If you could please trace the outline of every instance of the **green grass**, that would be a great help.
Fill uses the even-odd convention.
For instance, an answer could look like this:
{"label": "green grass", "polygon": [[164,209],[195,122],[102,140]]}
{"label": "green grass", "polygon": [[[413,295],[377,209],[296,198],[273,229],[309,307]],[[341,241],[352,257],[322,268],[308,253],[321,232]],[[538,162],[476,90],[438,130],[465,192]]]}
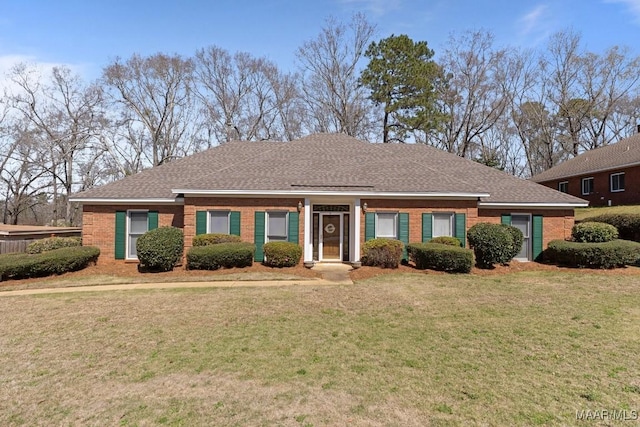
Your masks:
{"label": "green grass", "polygon": [[587,425],[576,420],[576,410],[640,410],[640,276],[578,271],[569,273],[524,273],[500,276],[426,275],[409,274],[378,277],[351,286],[258,288],[225,288],[113,292],[0,298],[0,386],[0,425],[283,425],[302,426],[341,425]]}
{"label": "green grass", "polygon": [[620,214],[625,213],[640,214],[640,206],[636,205],[631,205],[627,206],[598,207],[579,208],[575,209],[575,220],[582,220],[586,218],[600,215],[605,214]]}

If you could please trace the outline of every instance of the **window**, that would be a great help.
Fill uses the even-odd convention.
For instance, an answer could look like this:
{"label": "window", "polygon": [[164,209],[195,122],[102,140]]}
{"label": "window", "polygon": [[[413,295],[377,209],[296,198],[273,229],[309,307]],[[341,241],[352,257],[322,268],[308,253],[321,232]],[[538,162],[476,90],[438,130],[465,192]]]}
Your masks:
{"label": "window", "polygon": [[208,233],[226,234],[230,234],[229,219],[230,211],[209,211],[209,216]]}
{"label": "window", "polygon": [[582,181],[582,195],[586,195],[591,194],[594,192],[594,179],[595,178],[592,177],[588,178],[583,178]]}
{"label": "window", "polygon": [[128,222],[127,227],[128,231],[127,240],[127,259],[137,259],[137,252],[136,245],[138,238],[148,231],[148,211],[128,211]]}
{"label": "window", "polygon": [[623,173],[619,173],[611,174],[610,177],[610,191],[613,192],[620,192],[625,190],[625,176],[624,171]]}
{"label": "window", "polygon": [[565,193],[568,193],[568,181],[562,181],[564,182],[559,182],[558,187],[558,191]]}
{"label": "window", "polygon": [[267,212],[267,219],[266,242],[275,241],[288,241],[288,212]]}
{"label": "window", "polygon": [[449,236],[453,236],[454,215],[450,213],[433,213],[433,226],[432,237]]}
{"label": "window", "polygon": [[397,213],[376,213],[376,237],[397,238]]}

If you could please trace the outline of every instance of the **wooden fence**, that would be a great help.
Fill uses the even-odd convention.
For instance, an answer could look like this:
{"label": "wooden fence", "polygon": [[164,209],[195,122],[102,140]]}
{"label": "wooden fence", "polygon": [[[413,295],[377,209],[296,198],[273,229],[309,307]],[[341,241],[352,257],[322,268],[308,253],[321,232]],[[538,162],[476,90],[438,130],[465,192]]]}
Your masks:
{"label": "wooden fence", "polygon": [[31,239],[32,240],[12,240],[0,241],[0,254],[15,252],[25,252],[28,244],[33,242],[35,240]]}

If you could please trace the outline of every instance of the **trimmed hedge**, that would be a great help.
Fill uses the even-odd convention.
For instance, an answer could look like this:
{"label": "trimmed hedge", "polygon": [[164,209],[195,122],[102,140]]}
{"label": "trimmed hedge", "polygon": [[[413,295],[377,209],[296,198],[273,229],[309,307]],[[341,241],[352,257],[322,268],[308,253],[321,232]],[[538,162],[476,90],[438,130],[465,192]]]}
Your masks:
{"label": "trimmed hedge", "polygon": [[521,249],[524,241],[524,236],[521,230],[516,227],[510,225],[502,224],[500,225],[505,228],[510,234],[512,238],[512,248],[511,252],[507,256],[508,260],[507,262],[511,261],[515,256],[517,256]]}
{"label": "trimmed hedge", "polygon": [[410,260],[413,261],[417,269],[431,269],[441,271],[463,273],[469,273],[473,265],[473,253],[471,250],[446,244],[438,243],[434,243],[431,241],[427,243],[412,243],[407,246],[407,252]]}
{"label": "trimmed hedge", "polygon": [[101,251],[96,247],[88,246],[78,246],[76,247],[66,247],[36,254],[13,253],[11,254],[0,255],[0,280],[13,279],[20,279],[36,277],[40,277],[80,270],[97,261]]}
{"label": "trimmed hedge", "polygon": [[448,236],[440,236],[432,239],[428,242],[426,243],[431,243],[448,245],[450,246],[461,247],[461,243],[459,239],[454,237]]}
{"label": "trimmed hedge", "polygon": [[183,253],[184,237],[181,229],[174,227],[160,227],[149,231],[140,236],[136,243],[137,256],[141,266],[152,271],[171,271],[177,263],[181,260]]}
{"label": "trimmed hedge", "polygon": [[588,243],[598,243],[611,241],[618,238],[618,230],[612,225],[601,222],[582,222],[573,226],[572,231],[572,237],[574,241]]}
{"label": "trimmed hedge", "polygon": [[624,240],[615,240],[607,242],[597,243],[588,243],[559,240],[554,240],[549,243],[548,247],[544,252],[544,257],[545,261],[556,264],[574,267],[587,268],[597,268],[608,269],[635,264],[640,258],[640,243]]}
{"label": "trimmed hedge", "polygon": [[587,222],[602,222],[615,226],[619,234],[619,239],[637,241],[635,242],[640,242],[640,214],[603,214],[596,216],[587,218],[580,222],[582,223]]}
{"label": "trimmed hedge", "polygon": [[400,240],[385,238],[377,238],[366,241],[363,245],[361,263],[366,266],[375,266],[385,268],[398,268],[402,259],[403,253],[404,245]]}
{"label": "trimmed hedge", "polygon": [[187,268],[193,270],[216,270],[220,268],[247,267],[252,265],[255,251],[255,244],[244,242],[230,242],[204,246],[195,246],[190,248],[186,256],[187,264]]}
{"label": "trimmed hedge", "polygon": [[223,243],[237,243],[241,242],[241,237],[236,235],[215,233],[209,233],[207,234],[202,234],[194,236],[192,245],[195,247],[198,246],[205,246]]}
{"label": "trimmed hedge", "polygon": [[516,251],[514,247],[514,238],[512,232],[505,226],[501,224],[481,223],[477,223],[468,230],[467,237],[475,255],[477,265],[481,268],[492,268],[494,264],[507,264],[513,257],[514,251],[516,255],[520,248]]}
{"label": "trimmed hedge", "polygon": [[28,245],[26,249],[26,253],[31,254],[36,254],[57,249],[68,247],[74,247],[81,246],[81,237],[50,237],[48,238],[40,239],[33,242]]}
{"label": "trimmed hedge", "polygon": [[263,263],[268,266],[275,267],[292,267],[298,264],[302,255],[302,248],[298,244],[291,242],[278,241],[276,242],[269,242],[263,245],[264,255],[264,259]]}

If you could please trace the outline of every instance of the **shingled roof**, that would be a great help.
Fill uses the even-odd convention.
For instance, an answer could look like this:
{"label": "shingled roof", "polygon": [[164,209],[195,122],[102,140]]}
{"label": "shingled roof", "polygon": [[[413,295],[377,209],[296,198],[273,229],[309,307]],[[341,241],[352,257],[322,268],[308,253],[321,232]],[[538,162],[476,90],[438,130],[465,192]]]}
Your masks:
{"label": "shingled roof", "polygon": [[562,179],[575,176],[610,170],[619,169],[629,166],[640,164],[640,133],[633,134],[633,136],[623,139],[616,143],[585,152],[550,169],[532,177],[531,180],[538,183]]}
{"label": "shingled roof", "polygon": [[128,200],[133,201],[172,200],[179,194],[266,194],[271,193],[315,194],[343,192],[364,197],[379,195],[430,195],[446,197],[478,197],[482,202],[499,203],[529,203],[559,205],[586,205],[583,200],[513,176],[424,144],[378,144],[365,142],[342,134],[315,134],[290,142],[229,142],[208,150],[75,195],[72,200],[88,203],[103,201]]}

